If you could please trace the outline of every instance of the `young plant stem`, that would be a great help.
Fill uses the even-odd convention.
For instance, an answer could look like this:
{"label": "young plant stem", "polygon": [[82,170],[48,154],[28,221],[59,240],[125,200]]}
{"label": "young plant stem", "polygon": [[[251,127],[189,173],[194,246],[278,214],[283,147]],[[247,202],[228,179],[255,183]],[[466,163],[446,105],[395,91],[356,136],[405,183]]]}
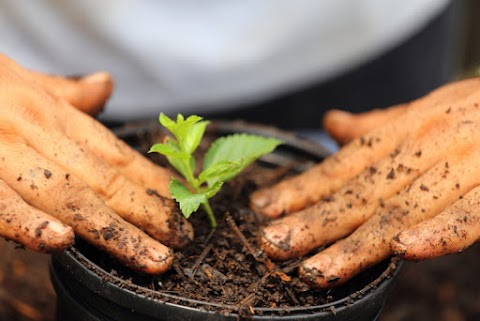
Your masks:
{"label": "young plant stem", "polygon": [[[210,222],[212,228],[214,229],[218,226],[217,225],[216,219],[212,209],[207,199],[202,205],[205,211]],[[194,177],[193,173],[189,172],[188,174],[189,176],[187,179],[187,181],[194,189],[197,193],[201,193],[201,187],[200,187],[198,182]]]}
{"label": "young plant stem", "polygon": [[213,212],[208,201],[208,200],[204,203],[202,203],[202,205],[207,214],[208,217],[212,228],[216,228],[217,226],[217,222]]}

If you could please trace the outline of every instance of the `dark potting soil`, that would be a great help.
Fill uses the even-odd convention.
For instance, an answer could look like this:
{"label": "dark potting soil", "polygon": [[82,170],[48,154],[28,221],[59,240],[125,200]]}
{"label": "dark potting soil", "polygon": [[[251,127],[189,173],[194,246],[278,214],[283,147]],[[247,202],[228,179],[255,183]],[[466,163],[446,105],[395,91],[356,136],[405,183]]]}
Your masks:
{"label": "dark potting soil", "polygon": [[[276,167],[267,162],[258,162],[252,165],[238,177],[224,185],[222,191],[210,201],[217,218],[219,226],[215,229],[211,228],[205,213],[201,210],[190,217],[190,221],[195,228],[195,240],[184,249],[176,252],[173,267],[165,274],[158,276],[149,276],[136,273],[124,267],[84,242],[77,242],[77,248],[95,263],[111,274],[128,282],[130,288],[149,296],[156,296],[159,300],[216,310],[223,313],[237,312],[243,315],[262,314],[261,308],[274,308],[280,311],[286,311],[295,307],[308,307],[321,305],[351,296],[343,304],[350,304],[355,297],[360,297],[376,286],[375,281],[370,287],[366,286],[379,278],[391,262],[387,261],[364,272],[342,286],[325,290],[315,290],[297,277],[297,268],[302,258],[281,262],[273,262],[263,254],[258,244],[259,227],[267,223],[267,219],[251,211],[247,206],[250,193],[260,187],[270,185],[295,173],[298,168],[303,168],[315,164],[301,159],[296,161],[292,160],[280,167]],[[167,166],[160,155],[150,155],[152,159],[163,166]],[[148,148],[154,142],[148,141],[142,149]],[[215,305],[203,305],[197,301],[213,303]],[[204,150],[209,143],[199,148]],[[387,274],[394,270],[392,265]]]}
{"label": "dark potting soil", "polygon": [[[217,310],[223,313],[238,312],[242,314],[262,314],[253,308],[276,308],[288,310],[294,307],[316,306],[335,301],[351,295],[351,301],[357,296],[364,295],[370,288],[364,289],[368,284],[377,279],[387,266],[388,262],[379,265],[363,273],[343,286],[321,291],[313,289],[297,277],[297,268],[302,259],[297,259],[284,262],[271,262],[262,252],[257,243],[259,227],[267,221],[246,208],[248,189],[238,188],[243,185],[253,188],[252,174],[256,180],[263,176],[271,178],[277,176],[278,171],[259,171],[256,167],[250,169],[246,175],[228,185],[211,203],[217,217],[219,225],[214,231],[209,225],[206,215],[202,211],[191,216],[191,223],[195,226],[196,236],[193,242],[184,249],[175,253],[175,262],[171,270],[161,276],[150,276],[138,274],[124,267],[89,245],[82,242],[77,242],[77,248],[95,263],[111,274],[139,287],[132,289],[149,296],[153,296],[151,291],[146,292],[141,289],[155,290],[159,300]],[[218,306],[205,306],[191,301],[187,303],[183,298],[217,304]]]}

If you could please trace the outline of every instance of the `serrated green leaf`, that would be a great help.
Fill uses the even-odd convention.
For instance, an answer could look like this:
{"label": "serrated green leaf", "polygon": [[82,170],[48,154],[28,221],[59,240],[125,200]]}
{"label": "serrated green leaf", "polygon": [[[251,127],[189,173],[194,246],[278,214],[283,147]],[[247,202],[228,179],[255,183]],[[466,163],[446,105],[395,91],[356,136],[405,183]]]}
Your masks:
{"label": "serrated green leaf", "polygon": [[159,120],[160,124],[170,131],[174,136],[176,136],[177,130],[177,126],[176,122],[171,119],[166,115],[163,113],[161,113],[159,117]]}
{"label": "serrated green leaf", "polygon": [[176,122],[172,120],[162,113],[160,116],[160,123],[165,127],[173,134],[179,145],[182,151],[186,153],[191,154],[195,151],[199,144],[203,136],[205,129],[209,122],[207,121],[202,121],[202,117],[196,115],[192,115],[185,119],[183,115],[179,114],[178,113]]}
{"label": "serrated green leaf", "polygon": [[188,159],[189,155],[183,152],[178,151],[178,149],[174,148],[171,144],[165,143],[157,143],[152,146],[148,152],[148,153],[155,152],[159,153],[165,156],[168,156],[177,158]]}
{"label": "serrated green leaf", "polygon": [[178,158],[167,156],[166,157],[168,161],[183,177],[187,178],[189,174],[190,169],[185,165],[190,163],[185,163],[185,162]]}
{"label": "serrated green leaf", "polygon": [[[184,125],[186,127],[181,129],[186,131],[182,135],[182,150],[187,153],[191,154],[195,151],[199,144],[204,134],[206,127],[209,123],[208,121],[200,121],[201,119],[200,117],[196,122],[188,126]],[[188,121],[190,120],[190,116],[187,120]],[[185,124],[189,124],[186,121]]]}
{"label": "serrated green leaf", "polygon": [[199,174],[198,178],[201,183],[208,182],[209,187],[213,185],[219,181],[224,182],[228,180],[228,178],[232,173],[236,173],[243,168],[244,164],[244,159],[241,159],[234,162],[227,160],[222,160],[218,162],[207,168]]}
{"label": "serrated green leaf", "polygon": [[207,199],[209,199],[216,195],[219,191],[223,185],[223,182],[221,181],[219,181],[217,182],[208,188],[208,189],[204,191],[205,196],[206,194]]}
{"label": "serrated green leaf", "polygon": [[[204,160],[204,170],[207,169],[215,164],[223,161],[242,162],[242,166],[237,173],[244,169],[247,166],[260,157],[273,151],[276,147],[282,143],[281,141],[275,138],[266,137],[250,134],[241,134],[234,134],[222,137],[216,140],[211,146],[205,155]],[[235,175],[230,175],[229,180]]]}
{"label": "serrated green leaf", "polygon": [[188,173],[192,172],[191,167],[195,165],[194,159],[188,154],[181,151],[180,150],[176,142],[170,139],[163,143],[159,143],[154,145],[150,148],[149,152],[157,152],[165,156],[169,162],[182,176],[187,177]]}
{"label": "serrated green leaf", "polygon": [[186,118],[184,122],[190,125],[192,125],[202,120],[203,118],[203,117],[196,115],[190,115],[190,116]]}
{"label": "serrated green leaf", "polygon": [[181,114],[177,114],[177,122],[176,120],[177,125],[178,125],[184,122],[184,116]]}
{"label": "serrated green leaf", "polygon": [[173,178],[169,185],[169,189],[172,196],[179,204],[179,206],[183,214],[188,219],[192,213],[197,211],[201,204],[207,201],[207,196],[204,194],[194,194],[186,187],[179,181]]}

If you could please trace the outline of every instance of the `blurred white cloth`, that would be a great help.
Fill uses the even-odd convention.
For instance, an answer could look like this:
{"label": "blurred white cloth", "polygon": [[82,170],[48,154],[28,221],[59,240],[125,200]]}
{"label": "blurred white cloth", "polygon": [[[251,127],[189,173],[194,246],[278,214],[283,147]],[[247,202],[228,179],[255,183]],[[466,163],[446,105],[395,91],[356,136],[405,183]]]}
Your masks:
{"label": "blurred white cloth", "polygon": [[404,40],[420,29],[447,5],[447,0],[245,0],[240,1],[218,0],[182,0],[174,1],[152,0],[108,0],[58,1],[0,0],[0,50],[20,63],[33,69],[56,74],[83,74],[99,70],[106,70],[112,73],[116,82],[116,90],[103,117],[111,119],[135,118],[157,116],[161,111],[168,113],[213,111],[226,105],[246,103],[261,100],[311,83],[328,79],[373,58]]}

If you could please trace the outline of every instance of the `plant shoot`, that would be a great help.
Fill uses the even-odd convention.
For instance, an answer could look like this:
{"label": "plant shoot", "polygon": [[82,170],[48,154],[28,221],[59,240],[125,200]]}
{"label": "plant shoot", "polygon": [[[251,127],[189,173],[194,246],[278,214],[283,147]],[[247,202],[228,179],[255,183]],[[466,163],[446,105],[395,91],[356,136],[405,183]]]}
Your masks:
{"label": "plant shoot", "polygon": [[214,228],[218,225],[208,200],[216,195],[220,190],[223,184],[237,175],[245,168],[260,157],[271,152],[282,143],[279,139],[243,133],[238,133],[218,138],[210,146],[203,159],[203,167],[197,177],[196,161],[193,154],[199,145],[209,122],[198,116],[192,115],[186,118],[178,113],[176,121],[161,113],[159,119],[160,124],[166,128],[173,136],[166,138],[164,142],[153,145],[148,152],[157,152],[165,156],[169,162],[185,179],[187,186],[177,179],[173,178],[169,186],[172,197],[178,202],[183,215],[187,218],[202,205],[209,218],[211,226]]}

